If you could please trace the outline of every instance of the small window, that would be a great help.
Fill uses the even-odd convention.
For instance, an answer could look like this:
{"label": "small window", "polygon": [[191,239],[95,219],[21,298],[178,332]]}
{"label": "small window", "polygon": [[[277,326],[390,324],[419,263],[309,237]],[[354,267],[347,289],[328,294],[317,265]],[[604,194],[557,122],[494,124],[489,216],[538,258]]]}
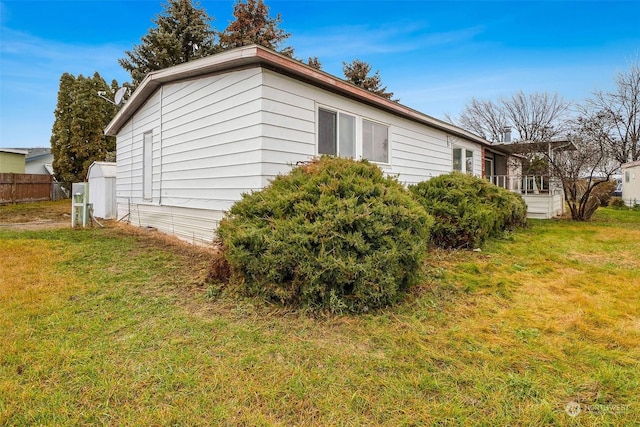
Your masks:
{"label": "small window", "polygon": [[340,156],[350,158],[355,158],[356,154],[355,145],[355,134],[356,130],[355,125],[355,117],[344,113],[339,113],[339,152]]}
{"label": "small window", "polygon": [[625,171],[625,183],[629,183],[630,181],[630,171],[626,170],[628,171]]}
{"label": "small window", "polygon": [[388,163],[389,161],[388,151],[389,149],[388,145],[389,135],[388,127],[380,124],[363,119],[362,142],[362,157],[375,162]]}
{"label": "small window", "polygon": [[151,131],[143,133],[143,199],[152,199],[152,151],[153,135]]}
{"label": "small window", "polygon": [[318,154],[337,155],[354,158],[355,156],[355,117],[344,113],[339,113],[324,109],[319,109],[318,140]]}
{"label": "small window", "polygon": [[318,153],[320,154],[337,155],[337,116],[336,112],[320,109],[319,112],[318,137]]}
{"label": "small window", "polygon": [[469,150],[466,150],[466,173],[470,175],[473,175],[473,162],[474,164],[473,157],[473,151]]}
{"label": "small window", "polygon": [[453,151],[453,170],[456,171],[462,171],[462,149],[458,148],[454,148]]}

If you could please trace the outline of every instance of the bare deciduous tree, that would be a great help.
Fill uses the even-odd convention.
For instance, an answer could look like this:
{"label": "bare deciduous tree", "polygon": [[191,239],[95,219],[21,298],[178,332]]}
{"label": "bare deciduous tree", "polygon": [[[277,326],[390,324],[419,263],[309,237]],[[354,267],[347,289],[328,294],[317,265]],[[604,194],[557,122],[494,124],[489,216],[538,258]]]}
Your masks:
{"label": "bare deciduous tree", "polygon": [[610,150],[615,158],[619,163],[640,160],[640,64],[637,59],[631,64],[627,72],[619,72],[615,78],[616,88],[611,92],[596,91],[592,99],[587,101],[587,107],[597,111],[602,117],[603,132],[606,132]]}
{"label": "bare deciduous tree", "polygon": [[460,115],[458,125],[492,142],[503,142],[503,138],[505,130],[509,125],[501,105],[497,104],[489,100],[479,100],[474,97]]}
{"label": "bare deciduous tree", "polygon": [[518,133],[520,141],[529,142],[549,141],[564,134],[566,130],[565,126],[569,105],[557,94],[551,95],[545,92],[526,95],[521,91],[509,98],[500,100],[501,108],[509,123]]}
{"label": "bare deciduous tree", "polygon": [[569,105],[563,98],[556,94],[538,93],[526,94],[521,91],[508,98],[501,97],[497,101],[472,99],[462,112],[457,120],[448,120],[492,142],[504,142],[503,135],[506,128],[513,128],[516,132],[514,142],[535,142],[548,141],[565,133],[565,126]]}
{"label": "bare deciduous tree", "polygon": [[612,175],[617,171],[619,164],[612,158],[607,139],[600,130],[602,117],[597,115],[593,115],[589,117],[582,116],[568,123],[569,129],[567,136],[567,144],[570,144],[572,149],[546,150],[542,153],[549,165],[552,174],[560,180],[564,191],[564,199],[569,208],[573,220],[582,221],[589,220],[601,203],[597,189],[609,181]]}

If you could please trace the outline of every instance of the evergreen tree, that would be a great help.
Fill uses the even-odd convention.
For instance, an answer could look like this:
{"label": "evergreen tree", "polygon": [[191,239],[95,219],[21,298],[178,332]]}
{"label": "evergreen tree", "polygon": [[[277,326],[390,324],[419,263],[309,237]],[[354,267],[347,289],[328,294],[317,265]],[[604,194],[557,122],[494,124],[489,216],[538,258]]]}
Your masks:
{"label": "evergreen tree", "polygon": [[313,56],[315,57],[309,57],[307,62],[307,66],[308,65],[315,69],[320,70],[322,69],[322,65],[320,61],[317,56]]}
{"label": "evergreen tree", "polygon": [[348,64],[343,61],[343,73],[347,80],[351,83],[385,98],[398,102],[398,99],[392,99],[393,95],[393,92],[386,92],[386,86],[382,87],[382,82],[378,70],[371,76],[369,75],[371,71],[371,66],[366,62],[356,59]]}
{"label": "evergreen tree", "polygon": [[71,122],[73,115],[73,95],[76,78],[69,73],[65,73],[61,76],[56,108],[54,112],[55,119],[52,130],[51,143],[51,147],[53,158],[53,168],[58,180],[70,182],[75,180],[66,172],[73,169],[74,159],[70,154],[71,140]]}
{"label": "evergreen tree", "polygon": [[93,161],[103,161],[115,151],[115,138],[105,136],[103,130],[117,112],[117,107],[96,95],[100,90],[113,95],[118,84],[114,80],[110,87],[97,72],[91,77],[84,77],[80,75],[76,78],[68,73],[64,73],[61,78],[54,123],[52,131],[51,143],[52,153],[54,157],[53,166],[57,179],[67,183],[84,181],[89,167]]}
{"label": "evergreen tree", "polygon": [[235,18],[229,25],[220,35],[220,46],[224,49],[230,49],[253,44],[257,44],[279,52],[291,57],[293,56],[293,48],[287,47],[280,49],[280,45],[291,35],[278,27],[282,20],[280,13],[274,18],[269,17],[269,8],[264,4],[263,0],[246,0],[246,2],[238,0],[234,7],[233,14]]}
{"label": "evergreen tree", "polygon": [[125,51],[126,58],[119,59],[120,65],[131,75],[133,88],[137,87],[147,73],[190,61],[216,53],[219,49],[214,40],[216,33],[212,28],[210,23],[211,19],[204,9],[199,8],[199,4],[193,4],[191,0],[169,0],[164,6],[164,13],[157,16],[153,21],[156,26],[150,29],[148,33],[142,37],[142,44],[134,46],[133,51]]}

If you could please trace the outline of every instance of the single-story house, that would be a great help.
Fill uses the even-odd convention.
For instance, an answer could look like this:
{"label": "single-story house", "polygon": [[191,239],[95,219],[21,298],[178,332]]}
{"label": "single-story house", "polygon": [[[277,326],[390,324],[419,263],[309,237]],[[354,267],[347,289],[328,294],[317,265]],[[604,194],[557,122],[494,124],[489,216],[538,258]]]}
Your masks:
{"label": "single-story house", "polygon": [[0,148],[0,173],[14,173],[25,174],[25,158],[29,150],[23,149]]}
{"label": "single-story house", "polygon": [[105,134],[117,137],[117,178],[116,183],[117,219],[127,218],[134,225],[152,227],[195,243],[212,242],[218,222],[242,193],[263,188],[276,176],[287,172],[295,165],[322,154],[368,159],[405,184],[412,184],[455,170],[479,176],[492,175],[499,170],[506,174],[508,152],[467,131],[366,91],[343,80],[260,46],[253,45],[235,49],[148,74],[131,97],[105,129]]}
{"label": "single-story house", "polygon": [[628,206],[632,207],[640,203],[640,161],[635,161],[633,162],[626,163],[621,166],[622,176],[622,198]]}
{"label": "single-story house", "polygon": [[25,173],[29,174],[50,175],[54,174],[52,166],[53,160],[53,155],[50,148],[29,148],[25,160]]}

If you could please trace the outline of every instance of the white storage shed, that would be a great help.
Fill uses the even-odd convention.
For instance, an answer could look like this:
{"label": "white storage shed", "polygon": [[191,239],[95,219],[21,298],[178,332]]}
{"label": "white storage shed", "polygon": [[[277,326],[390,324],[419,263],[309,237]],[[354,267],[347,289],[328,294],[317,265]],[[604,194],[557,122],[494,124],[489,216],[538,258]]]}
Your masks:
{"label": "white storage shed", "polygon": [[116,216],[116,174],[117,168],[115,162],[93,162],[90,166],[87,175],[87,179],[89,183],[89,203],[93,204],[93,215],[98,218],[111,219]]}

